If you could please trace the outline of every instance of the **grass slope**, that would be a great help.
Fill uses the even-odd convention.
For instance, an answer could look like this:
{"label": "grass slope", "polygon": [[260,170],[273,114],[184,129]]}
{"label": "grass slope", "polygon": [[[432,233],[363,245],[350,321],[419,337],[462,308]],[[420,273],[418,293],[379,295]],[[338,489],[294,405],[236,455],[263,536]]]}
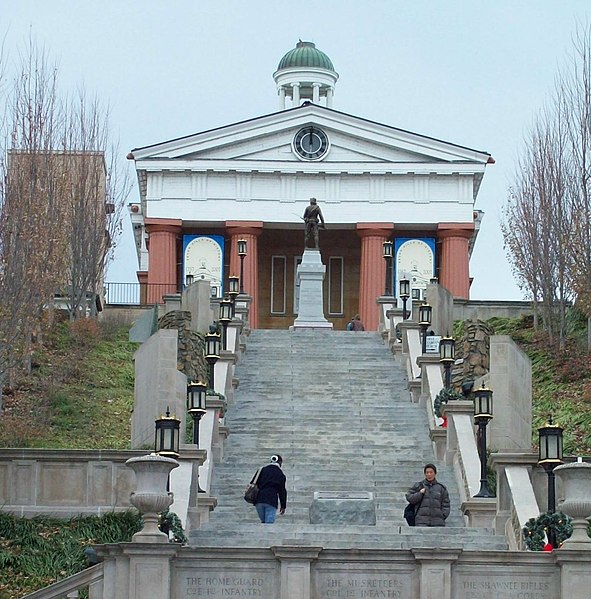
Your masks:
{"label": "grass slope", "polygon": [[581,322],[574,320],[573,331],[562,350],[544,331],[534,331],[531,319],[503,319],[495,318],[487,322],[494,328],[496,334],[510,335],[531,360],[532,366],[532,443],[537,446],[538,438],[537,429],[545,424],[550,416],[564,429],[564,454],[572,456],[591,455],[591,357],[584,346],[585,332]]}
{"label": "grass slope", "polygon": [[14,599],[61,580],[86,568],[88,561],[83,549],[89,546],[104,543],[130,541],[133,534],[141,529],[140,516],[131,512],[116,513],[98,517],[94,516],[74,518],[67,521],[43,517],[37,517],[32,519],[16,518],[10,514],[0,513],[0,599]]}
{"label": "grass slope", "polygon": [[44,344],[33,352],[31,376],[21,377],[5,398],[5,412],[0,419],[0,446],[7,447],[126,449],[130,443],[130,420],[133,403],[134,376],[133,355],[138,345],[128,342],[128,327],[99,326],[95,321],[85,320],[74,323],[60,323],[44,333]]}

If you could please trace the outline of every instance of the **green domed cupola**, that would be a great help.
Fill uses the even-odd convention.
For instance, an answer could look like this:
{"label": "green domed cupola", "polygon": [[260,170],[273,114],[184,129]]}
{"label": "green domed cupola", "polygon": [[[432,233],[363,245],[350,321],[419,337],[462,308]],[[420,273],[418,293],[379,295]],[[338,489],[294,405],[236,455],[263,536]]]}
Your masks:
{"label": "green domed cupola", "polygon": [[[338,75],[334,69],[333,63],[327,55],[316,47],[314,43],[300,40],[295,47],[284,55],[280,61],[277,70],[273,76],[277,86],[281,109],[299,106],[302,101],[309,101],[316,104],[325,104],[328,108],[332,107],[332,100]],[[291,105],[286,104],[286,100],[291,100]]]}
{"label": "green domed cupola", "polygon": [[296,45],[296,47],[285,54],[279,63],[277,70],[279,71],[286,68],[301,67],[312,67],[330,70],[334,72],[334,67],[332,62],[328,56],[323,52],[317,49],[314,43],[300,40]]}

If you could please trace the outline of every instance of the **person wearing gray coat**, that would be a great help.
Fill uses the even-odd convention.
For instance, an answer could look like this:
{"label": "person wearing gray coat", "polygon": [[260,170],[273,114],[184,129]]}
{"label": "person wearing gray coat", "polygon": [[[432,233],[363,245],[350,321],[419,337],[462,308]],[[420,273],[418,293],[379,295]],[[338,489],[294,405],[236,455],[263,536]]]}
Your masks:
{"label": "person wearing gray coat", "polygon": [[427,464],[424,468],[425,479],[414,484],[406,495],[407,501],[415,506],[415,526],[436,527],[443,527],[450,512],[450,505],[449,494],[446,487],[436,480],[437,468],[432,464]]}

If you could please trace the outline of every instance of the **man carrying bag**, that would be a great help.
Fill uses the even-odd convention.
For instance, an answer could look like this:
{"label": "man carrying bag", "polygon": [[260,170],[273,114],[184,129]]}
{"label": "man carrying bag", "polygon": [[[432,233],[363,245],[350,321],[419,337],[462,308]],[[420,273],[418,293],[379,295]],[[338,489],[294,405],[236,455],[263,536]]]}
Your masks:
{"label": "man carrying bag", "polygon": [[254,504],[261,522],[265,524],[270,524],[275,522],[277,510],[280,505],[280,515],[285,513],[287,501],[286,478],[282,470],[282,457],[277,454],[271,457],[271,463],[257,471],[253,477],[245,495],[245,500],[252,502],[247,499],[247,494],[252,486],[258,487],[258,491]]}

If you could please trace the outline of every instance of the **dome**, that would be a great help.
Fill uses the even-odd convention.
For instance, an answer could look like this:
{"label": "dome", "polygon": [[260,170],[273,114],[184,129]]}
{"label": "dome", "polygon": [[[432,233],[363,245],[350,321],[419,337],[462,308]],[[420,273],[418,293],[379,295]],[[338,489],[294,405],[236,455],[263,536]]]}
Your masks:
{"label": "dome", "polygon": [[327,55],[323,52],[317,49],[314,43],[310,42],[305,42],[300,40],[296,45],[296,47],[285,54],[279,63],[277,71],[289,68],[307,67],[318,68],[335,71],[333,64]]}

